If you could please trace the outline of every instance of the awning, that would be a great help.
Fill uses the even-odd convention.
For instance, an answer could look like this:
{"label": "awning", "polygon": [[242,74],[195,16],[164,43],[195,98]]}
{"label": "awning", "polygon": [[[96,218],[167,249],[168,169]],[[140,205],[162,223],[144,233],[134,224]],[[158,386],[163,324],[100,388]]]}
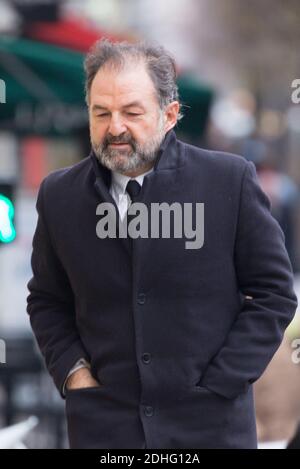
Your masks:
{"label": "awning", "polygon": [[59,125],[56,125],[58,118],[62,128],[62,132],[75,130],[88,122],[84,101],[84,86],[83,57],[81,53],[29,40],[7,37],[0,37],[0,78],[6,83],[6,103],[0,105],[0,119],[2,128],[7,127],[26,132],[35,131],[42,134],[51,132],[52,130],[60,132]]}
{"label": "awning", "polygon": [[116,35],[92,26],[87,20],[81,20],[73,18],[66,18],[55,22],[36,22],[32,23],[25,29],[24,33],[26,37],[35,40],[83,52],[87,52],[90,48],[97,40],[105,37],[113,42],[125,40],[125,39],[130,40],[129,34],[127,35]]}
{"label": "awning", "polygon": [[188,136],[191,140],[196,142],[199,141],[203,134],[207,123],[211,105],[214,97],[214,92],[211,87],[202,83],[193,75],[189,73],[183,73],[178,77],[177,82],[179,91],[180,99],[183,105],[184,118],[179,122],[178,127],[180,131]]}
{"label": "awning", "polygon": [[[19,132],[42,134],[57,133],[67,133],[74,132],[87,126],[88,122],[87,112],[84,100],[84,73],[83,68],[84,54],[68,49],[26,39],[7,37],[0,37],[0,78],[6,82],[6,104],[0,104],[0,116],[1,128],[10,128]],[[179,124],[177,129],[194,139],[199,138],[203,132],[213,95],[212,89],[202,84],[189,74],[181,74],[178,80],[180,98],[185,106],[184,110],[185,116]]]}

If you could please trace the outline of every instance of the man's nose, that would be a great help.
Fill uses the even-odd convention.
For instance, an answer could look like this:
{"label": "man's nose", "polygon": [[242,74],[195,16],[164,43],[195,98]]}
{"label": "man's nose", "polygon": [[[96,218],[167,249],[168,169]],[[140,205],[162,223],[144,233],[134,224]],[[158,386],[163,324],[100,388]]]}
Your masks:
{"label": "man's nose", "polygon": [[111,118],[108,130],[109,131],[107,132],[116,137],[126,132],[127,128],[121,116],[113,115]]}

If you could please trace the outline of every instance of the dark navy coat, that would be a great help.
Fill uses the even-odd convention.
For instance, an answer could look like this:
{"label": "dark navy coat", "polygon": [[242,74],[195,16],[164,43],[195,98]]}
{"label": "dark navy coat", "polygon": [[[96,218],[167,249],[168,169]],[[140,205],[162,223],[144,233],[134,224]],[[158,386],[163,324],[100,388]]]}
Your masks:
{"label": "dark navy coat", "polygon": [[127,240],[116,238],[101,239],[96,235],[97,207],[101,202],[114,202],[109,193],[110,172],[99,163],[93,153],[75,166],[51,173],[41,184],[37,202],[38,222],[33,242],[32,266],[33,276],[29,283],[28,310],[33,330],[55,384],[61,393],[68,372],[79,358],[84,357],[91,363],[91,372],[101,387],[66,391],[66,409],[70,446],[77,448],[256,448],[256,434],[252,384],[261,375],[281,342],[284,331],[294,315],[297,303],[293,288],[293,276],[281,229],[270,213],[270,203],[258,185],[254,165],[241,157],[220,152],[207,151],[178,140],[174,130],[169,130],[160,148],[153,172],[146,175],[138,200],[150,207],[150,202],[204,203],[204,245],[199,249],[185,249],[185,238],[134,239],[132,253]]}

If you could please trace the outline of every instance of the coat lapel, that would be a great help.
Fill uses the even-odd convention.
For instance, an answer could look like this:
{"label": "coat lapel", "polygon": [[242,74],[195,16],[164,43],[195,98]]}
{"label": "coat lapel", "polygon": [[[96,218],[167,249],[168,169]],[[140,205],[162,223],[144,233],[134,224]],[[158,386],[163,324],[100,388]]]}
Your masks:
{"label": "coat lapel", "polygon": [[[184,184],[184,179],[182,176],[182,171],[185,163],[184,152],[184,146],[180,144],[177,140],[175,132],[172,129],[167,135],[159,151],[157,159],[154,166],[154,171],[145,176],[141,192],[137,201],[145,203],[150,213],[152,203],[161,203],[165,202],[170,203],[182,201],[183,194],[185,193]],[[152,277],[151,272],[157,272],[159,267],[157,260],[157,249],[160,244],[160,239],[145,239],[137,238],[134,244],[135,253],[134,260],[134,268],[136,277],[140,282],[144,278],[148,279]]]}
{"label": "coat lapel", "polygon": [[[111,182],[111,172],[99,162],[93,151],[92,151],[90,155],[91,160],[95,175],[94,187],[101,199],[101,202],[108,202],[113,204],[115,209],[116,215],[116,231],[118,239],[119,228],[121,224],[121,231],[124,227],[119,217],[119,213],[118,208],[114,199],[111,195],[109,191]],[[121,242],[127,251],[130,256],[131,254],[130,245],[127,238],[119,238]]]}

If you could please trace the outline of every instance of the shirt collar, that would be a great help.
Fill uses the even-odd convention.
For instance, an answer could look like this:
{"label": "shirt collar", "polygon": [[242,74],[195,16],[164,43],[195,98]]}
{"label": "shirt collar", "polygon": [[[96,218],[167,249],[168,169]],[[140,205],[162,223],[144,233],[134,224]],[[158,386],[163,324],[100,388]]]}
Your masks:
{"label": "shirt collar", "polygon": [[136,180],[142,187],[143,183],[143,180],[145,175],[153,171],[153,166],[151,169],[135,177],[130,177],[114,171],[112,171],[112,178],[111,182],[117,192],[121,194],[124,194],[126,190],[127,184],[129,180]]}

